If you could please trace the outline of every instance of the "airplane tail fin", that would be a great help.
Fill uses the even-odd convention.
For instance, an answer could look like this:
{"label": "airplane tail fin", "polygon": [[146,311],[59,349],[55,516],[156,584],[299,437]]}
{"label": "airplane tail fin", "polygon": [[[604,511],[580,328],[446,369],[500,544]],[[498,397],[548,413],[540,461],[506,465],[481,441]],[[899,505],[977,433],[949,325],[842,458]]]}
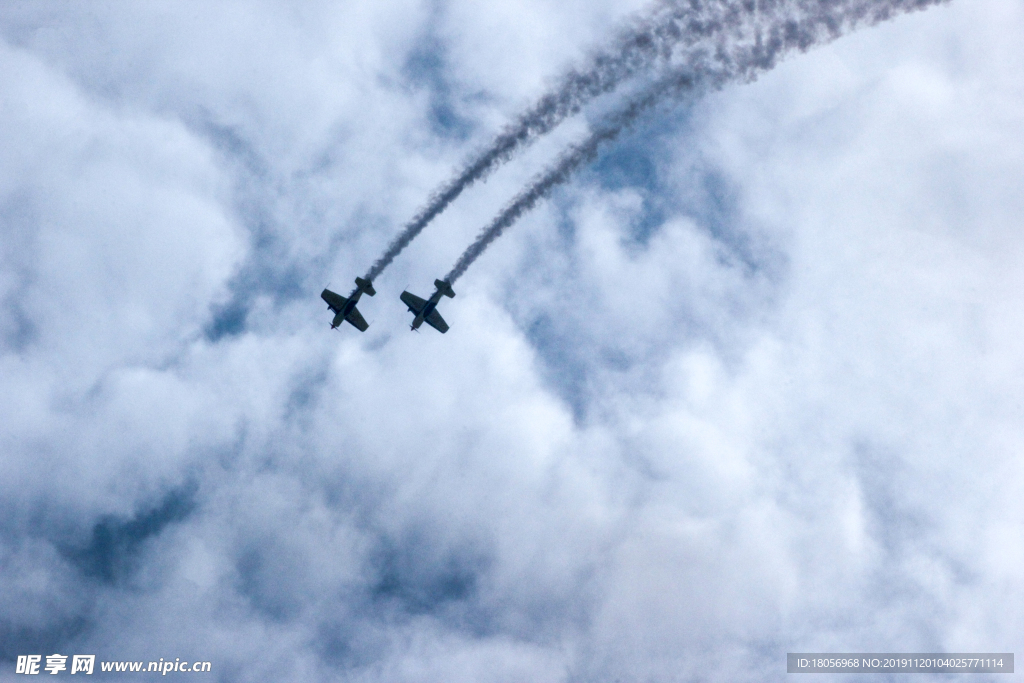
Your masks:
{"label": "airplane tail fin", "polygon": [[446,281],[441,280],[437,279],[434,284],[437,289],[450,298],[454,298],[455,294],[450,284]]}
{"label": "airplane tail fin", "polygon": [[372,285],[371,281],[362,278],[356,277],[355,282],[358,288],[365,293],[370,296],[374,296],[376,293]]}

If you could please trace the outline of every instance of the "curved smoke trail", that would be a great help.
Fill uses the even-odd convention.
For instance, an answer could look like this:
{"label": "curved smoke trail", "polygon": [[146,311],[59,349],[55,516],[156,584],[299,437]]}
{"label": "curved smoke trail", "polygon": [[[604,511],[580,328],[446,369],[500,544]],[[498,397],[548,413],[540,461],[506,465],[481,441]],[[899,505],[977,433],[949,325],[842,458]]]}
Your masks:
{"label": "curved smoke trail", "polygon": [[[433,193],[426,204],[392,241],[366,274],[365,279],[373,281],[416,236],[466,189],[477,181],[483,179],[517,152],[554,128],[567,118],[577,113],[590,101],[613,90],[620,84],[659,63],[668,64],[678,52],[739,29],[758,13],[747,6],[755,3],[724,0],[661,0],[652,13],[621,33],[611,51],[594,55],[583,70],[572,70],[563,77],[555,90],[546,95],[495,138],[493,142],[451,179]],[[759,0],[759,4],[771,4],[776,0]]]}
{"label": "curved smoke trail", "polygon": [[594,158],[601,145],[613,140],[642,114],[668,96],[698,95],[736,81],[752,81],[760,74],[772,69],[784,55],[829,42],[856,28],[874,25],[904,13],[924,9],[950,0],[799,0],[795,2],[760,2],[757,13],[761,21],[770,13],[774,15],[769,23],[757,25],[751,40],[728,47],[723,41],[713,53],[693,52],[685,66],[675,68],[671,74],[659,80],[610,117],[584,141],[566,149],[548,170],[539,175],[506,206],[462,254],[444,280],[453,285],[495,239],[559,185],[566,182],[577,169]]}

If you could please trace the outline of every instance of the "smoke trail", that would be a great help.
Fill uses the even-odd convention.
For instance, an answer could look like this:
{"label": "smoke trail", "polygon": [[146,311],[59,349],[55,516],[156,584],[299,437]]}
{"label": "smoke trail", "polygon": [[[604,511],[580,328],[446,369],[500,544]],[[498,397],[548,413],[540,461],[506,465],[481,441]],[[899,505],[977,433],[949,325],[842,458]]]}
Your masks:
{"label": "smoke trail", "polygon": [[563,77],[554,91],[546,95],[505,129],[495,140],[457,174],[433,193],[426,204],[392,241],[366,274],[365,279],[373,281],[413,239],[466,189],[510,159],[516,152],[551,130],[567,118],[577,113],[591,100],[616,88],[621,83],[658,63],[669,63],[680,48],[691,47],[740,27],[751,16],[745,4],[720,0],[661,0],[651,15],[621,33],[612,51],[592,56],[585,69],[571,71]]}
{"label": "smoke trail", "polygon": [[795,2],[760,2],[757,14],[760,21],[772,14],[773,20],[756,28],[751,42],[730,47],[721,42],[712,55],[697,50],[690,54],[688,63],[659,80],[609,118],[584,141],[567,149],[552,166],[518,194],[478,236],[459,258],[444,279],[453,285],[495,239],[559,185],[566,182],[575,170],[595,157],[600,146],[613,140],[642,114],[670,95],[698,95],[722,87],[729,82],[754,80],[760,74],[772,69],[782,57],[796,50],[801,51],[829,42],[858,27],[871,26],[904,13],[924,9],[950,0],[890,0],[884,3],[873,0],[799,0]]}
{"label": "smoke trail", "polygon": [[547,196],[553,188],[567,181],[575,170],[593,159],[601,145],[613,140],[645,111],[659,102],[667,90],[693,88],[697,86],[697,78],[688,72],[669,79],[664,79],[610,118],[606,124],[593,133],[585,141],[567,149],[547,171],[537,177],[532,184],[518,194],[478,236],[476,240],[464,251],[444,280],[453,284],[502,232],[513,224],[525,213],[532,209],[539,200]]}

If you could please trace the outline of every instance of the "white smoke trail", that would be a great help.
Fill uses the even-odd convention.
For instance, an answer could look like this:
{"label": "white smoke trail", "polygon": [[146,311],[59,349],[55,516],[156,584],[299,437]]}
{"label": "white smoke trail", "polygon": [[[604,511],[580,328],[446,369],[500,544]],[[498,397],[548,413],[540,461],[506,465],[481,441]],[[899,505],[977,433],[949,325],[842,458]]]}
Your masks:
{"label": "white smoke trail", "polygon": [[567,149],[548,170],[539,175],[506,206],[462,254],[444,280],[453,285],[495,239],[559,185],[566,182],[579,167],[593,159],[601,145],[613,140],[641,115],[667,96],[696,96],[734,81],[750,81],[772,68],[787,54],[829,42],[857,28],[876,24],[907,12],[924,9],[948,0],[798,0],[793,1],[743,3],[757,20],[750,40],[733,43],[722,41],[714,52],[691,51],[684,66],[676,66],[669,75],[660,79],[608,119],[584,141]]}
{"label": "white smoke trail", "polygon": [[620,33],[611,50],[593,55],[584,69],[567,72],[554,91],[546,95],[511,124],[457,174],[434,192],[426,204],[393,240],[364,276],[368,280],[373,281],[414,238],[467,188],[509,160],[515,153],[550,131],[567,118],[577,113],[591,100],[614,89],[623,82],[659,64],[669,64],[680,49],[692,48],[740,29],[753,15],[745,3],[726,0],[661,0],[650,15]]}

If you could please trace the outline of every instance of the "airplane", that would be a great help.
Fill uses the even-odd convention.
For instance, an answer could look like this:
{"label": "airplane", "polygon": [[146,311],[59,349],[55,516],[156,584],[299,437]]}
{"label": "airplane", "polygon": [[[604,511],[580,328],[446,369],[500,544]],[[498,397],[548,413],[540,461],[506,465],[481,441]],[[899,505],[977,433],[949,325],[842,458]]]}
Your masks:
{"label": "airplane", "polygon": [[336,329],[343,321],[347,321],[362,332],[366,331],[368,325],[357,309],[356,304],[364,292],[373,297],[376,293],[370,281],[357,277],[355,281],[356,287],[347,299],[328,289],[323,290],[321,297],[328,305],[329,309],[336,314],[331,324],[331,329]]}
{"label": "airplane", "polygon": [[410,312],[414,313],[415,317],[410,329],[417,330],[424,321],[442,333],[446,333],[449,327],[436,309],[442,295],[452,298],[456,295],[447,281],[435,280],[436,291],[432,295],[429,300],[425,301],[407,291],[403,291],[400,298],[407,306]]}

